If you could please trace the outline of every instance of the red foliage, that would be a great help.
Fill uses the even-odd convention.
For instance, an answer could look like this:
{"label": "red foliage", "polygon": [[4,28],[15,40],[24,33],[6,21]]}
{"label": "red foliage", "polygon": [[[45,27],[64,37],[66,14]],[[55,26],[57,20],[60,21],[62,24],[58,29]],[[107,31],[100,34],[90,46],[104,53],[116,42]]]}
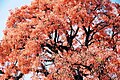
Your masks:
{"label": "red foliage", "polygon": [[1,80],[5,79],[6,80],[10,79],[11,80],[17,80],[23,78],[23,74],[29,74],[29,71],[33,73],[32,80],[38,80],[42,77],[42,80],[84,80],[99,80],[108,80],[112,79],[119,80],[120,78],[120,9],[120,5],[116,3],[112,3],[108,0],[51,0],[35,0],[28,6],[23,6],[19,9],[11,10],[10,12],[11,14],[8,19],[6,23],[7,27],[4,31],[4,37],[0,43],[0,74],[2,74],[0,77]]}

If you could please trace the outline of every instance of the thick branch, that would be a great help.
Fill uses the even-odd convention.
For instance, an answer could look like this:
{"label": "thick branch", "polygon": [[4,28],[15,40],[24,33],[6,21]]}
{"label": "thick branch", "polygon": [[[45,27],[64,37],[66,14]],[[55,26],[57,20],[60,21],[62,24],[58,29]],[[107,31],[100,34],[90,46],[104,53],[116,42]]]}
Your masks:
{"label": "thick branch", "polygon": [[83,80],[83,76],[81,74],[79,70],[79,66],[75,71],[74,79],[77,80]]}
{"label": "thick branch", "polygon": [[1,70],[0,69],[0,74],[4,74],[5,73]]}
{"label": "thick branch", "polygon": [[23,77],[24,74],[22,73],[20,73],[19,76],[15,77],[15,80],[18,80]]}
{"label": "thick branch", "polygon": [[73,29],[71,28],[70,36],[67,31],[66,34],[67,41],[70,47],[72,46],[73,39],[74,39],[78,32],[79,28],[80,27],[78,27],[75,33],[72,35]]}
{"label": "thick branch", "polygon": [[92,70],[92,66],[94,65],[91,64],[88,66],[81,64],[75,64],[77,63],[73,64],[74,65],[79,65],[84,67],[90,71]]}
{"label": "thick branch", "polygon": [[91,33],[90,26],[88,28],[88,32],[87,30],[84,25],[83,28],[85,32],[86,36],[85,41],[85,46],[88,47],[90,34]]}
{"label": "thick branch", "polygon": [[57,28],[55,31],[54,43],[55,42],[54,46],[56,46],[57,40]]}
{"label": "thick branch", "polygon": [[43,72],[46,77],[49,73],[44,65],[41,63],[42,70],[42,74]]}

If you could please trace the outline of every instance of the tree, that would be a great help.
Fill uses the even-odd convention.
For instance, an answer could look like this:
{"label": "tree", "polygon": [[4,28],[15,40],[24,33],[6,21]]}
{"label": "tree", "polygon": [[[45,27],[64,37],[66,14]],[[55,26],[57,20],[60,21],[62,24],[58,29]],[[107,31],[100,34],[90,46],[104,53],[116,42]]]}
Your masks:
{"label": "tree", "polygon": [[4,36],[0,43],[0,62],[1,66],[0,71],[1,76],[0,79],[10,80],[18,80],[22,78],[26,74],[33,73],[32,79],[35,80],[84,80],[111,80],[115,79],[116,80],[120,79],[120,4],[112,3],[108,0],[35,0],[28,6],[26,5],[21,7],[20,9],[16,8],[17,9],[9,11],[11,12],[6,24],[7,26],[4,32]]}

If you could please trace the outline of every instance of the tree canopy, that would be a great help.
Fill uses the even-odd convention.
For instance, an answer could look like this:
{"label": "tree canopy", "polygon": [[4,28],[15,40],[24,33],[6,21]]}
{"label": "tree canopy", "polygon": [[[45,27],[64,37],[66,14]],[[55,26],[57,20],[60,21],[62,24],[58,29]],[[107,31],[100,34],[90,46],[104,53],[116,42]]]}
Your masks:
{"label": "tree canopy", "polygon": [[120,80],[120,4],[115,3],[111,3],[110,0],[34,0],[30,5],[26,5],[15,9],[10,11],[10,15],[8,19],[6,24],[7,26],[4,31],[4,36],[0,43],[0,80],[17,80],[22,79],[25,74],[32,74],[31,80],[36,80],[89,80]]}

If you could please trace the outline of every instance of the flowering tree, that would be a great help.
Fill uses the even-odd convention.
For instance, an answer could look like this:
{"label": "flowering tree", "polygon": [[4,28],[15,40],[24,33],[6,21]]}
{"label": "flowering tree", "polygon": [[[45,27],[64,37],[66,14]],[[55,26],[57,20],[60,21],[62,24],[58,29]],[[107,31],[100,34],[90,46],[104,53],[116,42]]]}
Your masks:
{"label": "flowering tree", "polygon": [[108,0],[35,0],[28,7],[27,5],[23,6],[19,9],[11,10],[10,15],[6,24],[7,26],[4,32],[4,36],[0,43],[0,75],[1,73],[0,80],[17,80],[22,79],[25,74],[30,74],[34,75],[30,78],[33,80],[90,80],[110,80],[114,79],[116,80],[120,79],[120,4],[112,3]]}

